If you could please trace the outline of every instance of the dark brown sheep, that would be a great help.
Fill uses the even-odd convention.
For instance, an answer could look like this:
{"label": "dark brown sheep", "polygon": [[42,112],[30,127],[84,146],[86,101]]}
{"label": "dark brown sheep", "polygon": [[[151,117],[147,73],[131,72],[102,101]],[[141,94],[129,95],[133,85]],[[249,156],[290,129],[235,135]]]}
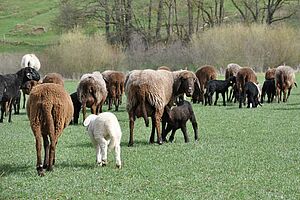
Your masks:
{"label": "dark brown sheep", "polygon": [[33,87],[37,85],[39,82],[34,80],[30,80],[30,81],[25,82],[25,84],[23,84],[21,88],[23,96],[23,109],[25,109],[26,95],[30,95],[29,94]]}
{"label": "dark brown sheep", "polygon": [[[36,147],[37,159],[36,168],[39,176],[44,176],[44,169],[51,171],[55,162],[55,151],[57,143],[59,137],[62,133],[63,129],[67,127],[71,120],[73,115],[73,105],[70,96],[61,85],[52,83],[46,83],[35,86],[30,93],[29,98],[27,102],[27,114],[29,118],[31,128],[35,137],[36,143]],[[42,149],[42,139],[43,137],[44,151],[45,155],[43,164],[42,161],[41,153]],[[50,138],[50,144],[48,143]]]}
{"label": "dark brown sheep", "polygon": [[277,95],[278,99],[278,104],[281,100],[282,94],[283,92],[283,102],[285,102],[288,100],[291,90],[295,84],[296,87],[297,85],[295,81],[295,75],[294,71],[291,67],[287,66],[283,65],[285,66],[281,66],[277,67],[275,74]]}
{"label": "dark brown sheep", "polygon": [[103,72],[102,73],[103,77],[105,81],[107,90],[108,108],[108,110],[111,110],[112,106],[112,103],[114,103],[115,107],[115,111],[118,111],[119,106],[122,102],[122,99],[124,91],[125,74],[123,72],[117,71],[107,70]]}
{"label": "dark brown sheep", "polygon": [[245,93],[245,83],[248,82],[252,82],[258,85],[257,78],[256,74],[252,68],[248,67],[243,67],[238,71],[236,79],[236,83],[239,99],[239,108],[242,108],[242,103],[246,102],[245,101],[246,94]]}
{"label": "dark brown sheep", "polygon": [[48,75],[47,73],[43,79],[42,83],[52,83],[59,84],[63,86],[64,86],[64,80],[62,75],[58,73],[48,73]]}
{"label": "dark brown sheep", "polygon": [[200,85],[200,91],[196,90],[195,91],[192,97],[193,104],[194,103],[198,103],[202,102],[202,104],[204,103],[203,98],[204,100],[204,95],[206,87],[207,82],[210,80],[216,80],[218,75],[217,72],[217,71],[214,66],[206,65],[197,69],[195,73],[199,81]]}
{"label": "dark brown sheep", "polygon": [[[241,67],[237,64],[233,63],[229,63],[231,64],[228,64],[226,69],[225,72],[225,80],[228,80],[229,77],[236,77],[236,76],[238,72]],[[227,101],[231,102],[233,99],[235,95],[234,94],[235,83],[231,86],[230,92],[228,96],[228,88],[226,92],[227,97]]]}
{"label": "dark brown sheep", "polygon": [[265,80],[272,80],[273,79],[274,81],[275,77],[275,74],[276,68],[269,68],[265,73]]}

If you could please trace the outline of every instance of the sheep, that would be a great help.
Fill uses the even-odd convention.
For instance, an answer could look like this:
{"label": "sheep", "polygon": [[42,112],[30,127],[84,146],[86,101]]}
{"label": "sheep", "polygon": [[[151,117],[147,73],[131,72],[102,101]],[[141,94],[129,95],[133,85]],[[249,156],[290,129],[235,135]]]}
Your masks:
{"label": "sheep", "polygon": [[256,84],[252,82],[246,82],[244,87],[245,93],[242,93],[242,95],[245,94],[248,100],[247,102],[248,102],[247,108],[251,108],[251,107],[255,108],[259,105],[261,105],[259,101],[260,92],[258,87],[257,84]]}
{"label": "sheep", "polygon": [[39,71],[41,65],[39,60],[36,56],[35,54],[27,54],[23,56],[21,62],[21,66],[22,68],[29,67],[33,68],[37,71]]}
{"label": "sheep", "polygon": [[59,84],[63,86],[64,86],[64,80],[61,74],[57,73],[48,73],[48,75],[47,73],[43,79],[42,83],[52,83]]}
{"label": "sheep", "polygon": [[164,120],[167,122],[167,126],[165,130],[164,129],[162,135],[163,141],[167,141],[166,137],[168,133],[172,130],[172,133],[169,139],[170,142],[173,142],[176,130],[180,128],[182,131],[184,138],[185,143],[189,142],[189,140],[187,132],[186,123],[189,119],[190,120],[192,124],[194,132],[195,141],[198,141],[198,127],[197,123],[196,118],[193,111],[192,106],[188,101],[182,99],[177,102],[177,106],[174,107],[173,106],[171,110],[167,105],[165,108],[165,112],[163,116]]}
{"label": "sheep", "polygon": [[164,110],[165,106],[169,105],[171,106],[177,96],[184,93],[188,96],[193,95],[195,84],[196,81],[196,86],[200,88],[200,85],[198,80],[194,73],[186,70],[175,71],[171,72],[166,70],[155,70],[147,69],[145,70],[133,70],[127,74],[125,82],[125,93],[127,97],[127,102],[126,109],[129,115],[130,137],[128,146],[132,146],[134,142],[133,137],[134,122],[136,118],[143,117],[146,126],[149,126],[148,116],[151,116],[152,122],[152,129],[150,139],[150,143],[154,143],[155,128],[157,132],[157,143],[162,145],[162,139],[161,134],[160,123]]}
{"label": "sheep", "polygon": [[[233,63],[229,63],[231,64],[228,64],[226,69],[225,72],[225,79],[226,81],[229,77],[233,76],[236,77],[237,73],[241,67],[242,66],[238,66],[240,65]],[[235,96],[234,91],[235,84],[233,84],[229,94],[228,96],[228,88],[226,92],[227,100],[227,101],[231,102],[234,97]]]}
{"label": "sheep", "polygon": [[73,105],[74,111],[73,115],[73,119],[72,119],[71,123],[75,125],[76,124],[78,124],[79,115],[81,108],[82,105],[78,98],[77,93],[78,92],[75,92],[71,94],[70,95]]}
{"label": "sheep", "polygon": [[244,98],[246,97],[245,90],[245,83],[248,82],[252,82],[258,84],[257,79],[257,77],[254,71],[254,70],[249,67],[242,67],[238,72],[236,78],[236,87],[239,98],[239,108],[242,108],[242,104],[245,100]]}
{"label": "sheep", "polygon": [[[40,76],[37,71],[33,68],[29,67],[26,67],[21,69],[16,73],[14,74],[0,75],[0,81],[1,79],[0,85],[4,85],[6,87],[2,87],[1,90],[0,94],[2,94],[2,96],[0,96],[1,102],[1,116],[0,120],[1,124],[3,121],[3,117],[5,110],[6,102],[14,102],[20,89],[21,85],[30,80],[34,80],[38,81],[40,78]],[[11,122],[12,103],[10,103],[9,110],[9,117],[8,122]]]}
{"label": "sheep", "polygon": [[[37,158],[36,169],[39,176],[45,176],[44,168],[48,171],[52,171],[55,160],[55,151],[58,140],[64,129],[67,127],[71,120],[73,115],[73,107],[71,99],[69,95],[61,85],[52,83],[46,83],[35,86],[30,93],[26,106],[27,112],[28,117],[30,121],[30,125],[36,140],[36,148]],[[42,145],[41,140],[43,137],[44,151],[44,162],[42,163],[41,151]],[[50,144],[48,143],[50,138]]]}
{"label": "sheep", "polygon": [[25,82],[21,87],[21,88],[23,96],[23,109],[25,109],[26,95],[30,95],[29,94],[33,87],[37,85],[38,83],[39,85],[39,82],[34,80],[32,80]]}
{"label": "sheep", "polygon": [[86,116],[86,107],[90,107],[92,112],[92,114],[98,114],[102,112],[102,106],[105,101],[107,94],[106,84],[101,73],[97,71],[90,74],[83,74],[81,78],[77,88],[77,92],[78,98],[80,102],[82,105],[83,121],[85,120]]}
{"label": "sheep", "polygon": [[124,91],[125,74],[122,72],[109,70],[105,70],[107,71],[102,72],[103,77],[106,83],[107,92],[108,92],[107,96],[108,100],[108,110],[111,110],[112,106],[112,102],[114,102],[115,107],[115,111],[118,111],[119,106],[122,102],[122,98]]}
{"label": "sheep", "polygon": [[215,92],[216,92],[216,96],[215,100],[214,105],[217,105],[217,101],[219,96],[219,93],[221,93],[223,98],[223,105],[226,106],[225,95],[226,91],[228,91],[228,87],[232,86],[236,81],[236,77],[234,76],[232,76],[225,80],[211,80],[207,82],[207,87],[205,95],[205,98],[207,98],[207,100],[205,100],[205,105],[207,105],[207,101],[210,106],[212,103],[212,97]]}
{"label": "sheep", "polygon": [[107,162],[107,149],[109,143],[110,150],[114,148],[115,152],[116,167],[120,169],[121,167],[121,149],[120,145],[122,134],[120,126],[117,117],[113,113],[109,112],[104,112],[97,115],[93,114],[89,115],[84,121],[84,125],[87,129],[91,140],[96,149],[96,162],[101,166],[106,166]]}
{"label": "sheep", "polygon": [[278,100],[278,104],[281,100],[282,93],[283,91],[283,102],[285,102],[288,100],[291,90],[294,85],[297,87],[297,84],[295,80],[295,75],[294,70],[289,66],[284,66],[286,65],[277,67],[275,73],[276,85]]}
{"label": "sheep", "polygon": [[270,80],[275,79],[275,74],[276,68],[269,68],[265,73],[265,80]]}
{"label": "sheep", "polygon": [[192,96],[192,102],[195,103],[200,103],[202,100],[202,104],[204,103],[203,99],[204,99],[203,95],[205,92],[206,85],[209,80],[213,80],[217,79],[217,71],[214,66],[206,65],[197,69],[195,73],[200,83],[200,90],[195,90],[194,94]]}
{"label": "sheep", "polygon": [[274,101],[273,100],[276,94],[276,91],[275,80],[273,79],[269,80],[265,80],[263,84],[261,98],[261,103],[265,102],[264,101],[264,98],[267,93],[268,101],[266,102],[270,103]]}

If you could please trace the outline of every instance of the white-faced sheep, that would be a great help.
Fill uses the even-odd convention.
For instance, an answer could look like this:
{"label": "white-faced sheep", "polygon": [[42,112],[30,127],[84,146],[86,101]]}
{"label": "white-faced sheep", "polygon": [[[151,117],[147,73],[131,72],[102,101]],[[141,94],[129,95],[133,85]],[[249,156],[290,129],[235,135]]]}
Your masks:
{"label": "white-faced sheep", "polygon": [[23,56],[21,62],[21,66],[22,68],[26,67],[30,67],[35,69],[35,70],[39,71],[41,65],[39,60],[36,56],[35,54],[27,54]]}
{"label": "white-faced sheep", "polygon": [[86,116],[86,107],[92,108],[91,109],[92,114],[98,114],[102,112],[102,106],[106,99],[107,95],[106,83],[105,82],[101,73],[99,72],[94,72],[91,74],[84,74],[81,78],[79,84],[77,88],[77,92],[78,98],[82,106],[83,120],[85,120]]}
{"label": "white-faced sheep", "polygon": [[105,112],[97,115],[92,114],[87,117],[84,121],[84,126],[86,126],[91,140],[96,149],[96,163],[104,167],[107,163],[107,152],[108,144],[110,149],[115,149],[115,154],[116,166],[121,169],[121,149],[120,145],[122,134],[120,126],[117,117],[113,113],[109,112]]}
{"label": "white-faced sheep", "polygon": [[42,83],[52,83],[59,84],[63,86],[64,86],[64,80],[62,75],[58,73],[48,73],[48,75],[47,73],[43,79]]}
{"label": "white-faced sheep", "polygon": [[[3,122],[3,117],[6,107],[7,102],[14,102],[17,96],[22,85],[26,82],[30,80],[34,80],[38,81],[40,79],[40,75],[38,73],[35,69],[29,67],[25,67],[25,68],[20,69],[17,73],[13,74],[0,75],[0,88],[1,92],[0,90],[1,115],[0,122]],[[10,106],[8,111],[9,113],[9,117],[8,121],[11,122],[12,103],[9,103]]]}
{"label": "white-faced sheep", "polygon": [[281,100],[282,94],[283,92],[283,102],[285,102],[288,100],[291,90],[295,84],[296,88],[297,86],[295,79],[295,74],[293,69],[289,66],[280,66],[276,68],[275,76],[276,82],[277,94],[278,100],[278,104]]}
{"label": "white-faced sheep", "polygon": [[214,80],[217,79],[217,71],[214,66],[206,65],[197,69],[195,73],[199,81],[200,85],[200,90],[195,90],[194,94],[192,95],[192,99],[193,103],[200,103],[202,100],[202,103],[206,103],[204,101],[204,96],[203,96],[205,92],[207,82],[210,80]]}
{"label": "white-faced sheep", "polygon": [[102,72],[103,77],[106,83],[107,92],[108,92],[107,96],[108,102],[108,110],[111,110],[112,106],[112,103],[114,103],[115,107],[115,111],[118,111],[119,106],[122,102],[122,99],[124,91],[125,74],[123,72],[110,70],[105,70],[107,71]]}
{"label": "white-faced sheep", "polygon": [[194,91],[195,83],[200,88],[198,80],[194,73],[186,70],[176,71],[171,72],[166,70],[152,70],[148,69],[146,70],[133,70],[127,74],[125,82],[125,93],[127,96],[127,104],[126,108],[129,114],[130,126],[130,133],[129,146],[132,146],[134,142],[133,137],[134,122],[136,118],[143,117],[147,127],[149,123],[148,117],[151,116],[152,122],[152,129],[150,139],[150,143],[154,143],[155,128],[157,132],[157,140],[158,144],[162,144],[162,139],[161,134],[160,123],[164,110],[165,106],[169,105],[171,106],[177,96],[185,93],[187,96],[191,96]]}
{"label": "white-faced sheep", "polygon": [[253,69],[249,67],[242,67],[238,72],[236,78],[236,85],[238,93],[239,99],[239,108],[242,108],[242,103],[246,102],[245,101],[246,94],[245,93],[245,83],[248,82],[252,82],[258,84],[257,79],[256,73],[255,73]]}
{"label": "white-faced sheep", "polygon": [[[229,79],[227,78],[234,76],[235,78],[238,72],[241,67],[242,66],[238,66],[240,65],[233,63],[229,63],[231,64],[228,64],[226,69],[225,72],[225,80]],[[230,101],[231,102],[234,97],[234,91],[235,83],[231,86],[230,92],[228,96],[228,89],[226,92],[227,97],[227,101]]]}
{"label": "white-faced sheep", "polygon": [[[55,162],[55,151],[58,140],[63,131],[68,125],[72,119],[73,111],[73,107],[71,99],[69,95],[61,85],[52,83],[46,83],[35,86],[30,93],[27,103],[27,114],[29,118],[31,128],[35,137],[36,143],[36,147],[37,159],[36,168],[39,176],[44,176],[44,169],[51,171]],[[42,140],[43,138],[44,150],[44,161],[42,164],[42,159],[41,155],[42,149]],[[48,143],[50,138],[50,144]]]}

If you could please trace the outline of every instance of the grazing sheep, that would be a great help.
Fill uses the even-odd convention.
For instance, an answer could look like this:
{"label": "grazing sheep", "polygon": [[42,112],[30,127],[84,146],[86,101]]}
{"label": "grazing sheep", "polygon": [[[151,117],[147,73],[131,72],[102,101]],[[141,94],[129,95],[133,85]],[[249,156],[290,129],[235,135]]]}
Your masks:
{"label": "grazing sheep", "polygon": [[[40,78],[40,76],[37,71],[33,68],[29,67],[26,67],[21,69],[16,73],[14,74],[0,75],[0,85],[2,85],[0,93],[3,96],[0,96],[1,102],[1,116],[0,121],[2,124],[5,110],[7,102],[14,102],[17,97],[17,96],[22,85],[26,82],[30,80],[34,80],[38,81]],[[9,108],[8,113],[9,111],[9,117],[8,121],[11,122],[12,103],[9,103]]]}
{"label": "grazing sheep", "polygon": [[129,114],[130,126],[130,137],[128,146],[132,146],[134,142],[133,137],[134,122],[136,118],[143,117],[146,125],[149,126],[148,116],[151,116],[152,122],[152,129],[150,139],[150,143],[154,143],[155,128],[157,132],[157,140],[158,144],[162,144],[162,139],[161,135],[160,122],[166,105],[171,106],[177,96],[184,93],[188,96],[192,95],[194,91],[195,83],[200,88],[198,80],[194,73],[186,70],[175,71],[171,72],[166,70],[152,70],[148,69],[146,70],[133,70],[127,74],[125,82],[125,93],[127,97],[127,104],[126,108]]}
{"label": "grazing sheep", "polygon": [[41,65],[39,60],[36,56],[35,54],[27,54],[23,56],[21,62],[21,66],[22,68],[29,67],[33,68],[37,71],[39,71]]}
{"label": "grazing sheep", "polygon": [[270,80],[275,79],[275,76],[276,68],[269,68],[265,73],[265,80]]}
{"label": "grazing sheep", "polygon": [[194,132],[195,141],[198,141],[198,127],[197,123],[196,118],[193,111],[192,106],[188,101],[184,100],[181,99],[178,103],[177,101],[177,106],[174,107],[173,106],[171,110],[167,105],[165,108],[165,112],[163,117],[166,122],[167,122],[167,126],[162,135],[163,141],[167,141],[166,137],[168,133],[172,130],[172,133],[169,139],[170,142],[173,142],[176,130],[180,128],[181,129],[186,143],[189,142],[188,134],[187,133],[186,123],[189,119],[190,120],[192,124]]}
{"label": "grazing sheep", "polygon": [[63,86],[64,86],[64,80],[61,74],[57,73],[48,73],[48,75],[47,73],[43,79],[42,83],[52,83],[59,84]]}
{"label": "grazing sheep", "polygon": [[257,77],[254,71],[254,70],[249,67],[242,67],[238,72],[236,78],[236,87],[239,98],[239,108],[242,108],[242,103],[245,102],[245,96],[246,98],[245,89],[245,83],[248,82],[252,82],[258,84],[257,79]]}
{"label": "grazing sheep", "polygon": [[[231,64],[228,64],[226,69],[225,72],[225,80],[229,79],[227,78],[234,76],[235,78],[238,72],[241,67],[237,64],[233,63],[229,63]],[[231,86],[230,92],[228,96],[228,88],[226,92],[227,100],[227,101],[231,102],[233,99],[235,95],[234,92],[235,83]]]}
{"label": "grazing sheep", "polygon": [[269,80],[265,80],[263,84],[261,98],[261,103],[265,102],[264,101],[265,96],[267,93],[268,101],[266,102],[270,103],[273,102],[274,98],[276,94],[276,91],[275,80],[273,79]]}
{"label": "grazing sheep", "polygon": [[105,70],[107,71],[102,72],[103,77],[106,83],[107,92],[108,92],[107,96],[108,100],[108,110],[111,110],[112,106],[112,103],[114,103],[115,107],[115,111],[118,111],[119,106],[122,102],[122,98],[124,91],[125,74],[122,72],[109,70]]}
{"label": "grazing sheep", "polygon": [[83,121],[85,120],[86,116],[86,107],[92,108],[91,109],[92,114],[98,114],[102,112],[102,106],[106,99],[107,95],[107,91],[105,82],[101,73],[99,72],[94,72],[91,74],[85,74],[81,77],[77,90],[78,99],[82,105]]}
{"label": "grazing sheep", "polygon": [[[27,110],[27,114],[30,121],[30,125],[36,140],[36,147],[37,159],[36,168],[39,176],[44,176],[44,169],[51,171],[55,162],[55,151],[58,140],[63,131],[68,125],[72,119],[73,111],[73,107],[71,99],[69,95],[61,85],[52,83],[46,83],[35,86],[30,93],[26,106]],[[43,139],[45,158],[43,164],[41,154],[42,143],[41,139]],[[50,138],[50,144],[48,143]]]}
{"label": "grazing sheep", "polygon": [[278,104],[281,100],[282,93],[283,91],[283,102],[285,102],[288,100],[291,90],[294,85],[297,87],[297,85],[295,79],[295,74],[293,69],[289,66],[278,66],[275,73],[276,84],[278,100]]}
{"label": "grazing sheep", "polygon": [[251,107],[255,108],[259,105],[261,105],[259,101],[259,95],[260,93],[258,87],[255,83],[251,82],[246,82],[244,87],[245,93],[241,93],[243,94],[241,95],[246,94],[246,98],[248,99],[248,104],[247,108],[251,108]]}
{"label": "grazing sheep", "polygon": [[219,93],[221,93],[223,98],[223,105],[226,106],[225,95],[226,91],[228,91],[228,88],[233,85],[236,81],[236,77],[234,76],[232,76],[225,80],[211,80],[207,82],[207,87],[205,95],[205,98],[207,98],[207,100],[205,100],[205,105],[207,105],[207,101],[210,106],[212,103],[212,97],[215,92],[216,92],[216,96],[215,100],[214,105],[217,105],[218,97],[219,97]]}
{"label": "grazing sheep", "polygon": [[96,163],[104,167],[107,163],[107,152],[108,144],[110,149],[114,148],[115,152],[116,167],[121,169],[121,149],[120,145],[122,134],[120,126],[117,117],[113,113],[109,112],[105,112],[97,115],[92,114],[87,117],[84,121],[84,126],[86,127],[92,142],[96,149]]}
{"label": "grazing sheep", "polygon": [[25,109],[26,95],[30,95],[29,94],[33,87],[37,85],[38,83],[39,85],[39,82],[34,80],[32,80],[25,82],[21,87],[21,88],[23,96],[23,109]]}
{"label": "grazing sheep", "polygon": [[200,85],[200,90],[195,90],[194,94],[192,96],[192,102],[194,103],[198,103],[202,102],[202,104],[206,102],[202,101],[204,100],[204,96],[203,96],[205,92],[207,82],[210,80],[214,80],[217,79],[217,71],[214,66],[206,65],[197,69],[195,73],[199,81]]}
{"label": "grazing sheep", "polygon": [[73,115],[73,119],[72,119],[71,123],[75,125],[76,124],[78,124],[79,115],[81,108],[82,105],[78,98],[77,93],[78,92],[75,92],[70,95],[73,105],[74,111]]}

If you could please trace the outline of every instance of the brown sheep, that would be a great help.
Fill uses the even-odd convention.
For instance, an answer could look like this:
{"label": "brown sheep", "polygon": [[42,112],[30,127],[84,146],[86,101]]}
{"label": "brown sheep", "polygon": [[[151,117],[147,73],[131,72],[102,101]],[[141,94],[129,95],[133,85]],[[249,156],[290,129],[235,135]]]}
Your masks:
{"label": "brown sheep", "polygon": [[270,80],[275,79],[275,74],[276,68],[269,68],[265,73],[265,80]]}
{"label": "brown sheep", "polygon": [[[228,80],[228,78],[234,76],[235,78],[238,72],[241,67],[237,64],[233,63],[229,63],[231,64],[228,64],[226,69],[225,72],[225,80]],[[228,88],[226,92],[227,97],[227,101],[231,102],[234,96],[234,91],[235,83],[234,83],[231,88],[229,95],[228,94]]]}
{"label": "brown sheep", "polygon": [[47,73],[43,79],[42,83],[52,83],[59,84],[63,86],[64,86],[64,80],[61,74],[57,73],[48,73],[48,75]]}
{"label": "brown sheep", "polygon": [[125,82],[125,91],[127,98],[127,104],[126,108],[129,114],[130,126],[130,137],[128,146],[132,146],[134,142],[133,137],[134,122],[136,118],[143,117],[146,125],[149,126],[148,116],[151,116],[152,122],[152,129],[150,139],[150,143],[154,143],[154,134],[156,128],[157,134],[157,140],[158,144],[162,144],[162,138],[160,124],[164,111],[165,106],[171,106],[177,96],[186,93],[187,96],[191,96],[194,92],[195,82],[197,82],[197,86],[201,87],[198,80],[194,73],[186,70],[175,71],[171,72],[166,70],[152,70],[148,69],[146,70],[133,70],[127,74]]}
{"label": "brown sheep", "polygon": [[257,78],[256,74],[252,68],[248,67],[242,67],[238,72],[236,78],[236,86],[239,98],[239,108],[242,108],[242,103],[245,102],[245,96],[246,98],[245,89],[245,83],[248,82],[252,82],[258,85]]}
{"label": "brown sheep", "polygon": [[122,102],[122,99],[124,91],[125,74],[123,72],[117,71],[107,70],[103,72],[102,73],[103,77],[106,83],[107,92],[108,92],[107,96],[108,102],[108,110],[111,110],[112,106],[112,102],[114,103],[115,107],[115,111],[118,111],[119,106]]}
{"label": "brown sheep", "polygon": [[82,105],[83,121],[85,120],[86,116],[86,107],[91,108],[91,110],[92,114],[96,114],[96,115],[102,112],[102,106],[106,99],[107,95],[106,83],[105,82],[101,73],[97,71],[90,74],[85,74],[81,77],[77,90],[78,99]]}
{"label": "brown sheep", "polygon": [[291,90],[294,85],[297,87],[297,85],[295,81],[295,74],[293,69],[289,66],[278,66],[275,73],[277,95],[278,97],[278,104],[281,100],[282,93],[283,91],[283,102],[285,102],[288,100],[290,93]]}
{"label": "brown sheep", "polygon": [[[67,127],[71,120],[73,115],[73,105],[70,96],[61,85],[52,83],[46,83],[35,86],[30,93],[29,98],[27,102],[27,114],[29,118],[31,128],[35,137],[36,143],[37,160],[36,167],[39,176],[44,176],[44,169],[51,171],[55,162],[55,151],[57,143],[59,137],[62,133],[63,129]],[[42,139],[43,137],[44,151],[45,156],[44,161],[42,164],[41,150],[42,152]],[[50,138],[50,144],[48,143]]]}
{"label": "brown sheep", "polygon": [[217,71],[214,66],[209,65],[205,65],[197,69],[195,73],[200,83],[200,91],[195,90],[194,95],[193,93],[192,99],[193,103],[200,103],[201,100],[203,105],[204,101],[203,102],[204,97],[203,95],[204,95],[207,82],[210,80],[216,80],[218,75],[217,76]]}

